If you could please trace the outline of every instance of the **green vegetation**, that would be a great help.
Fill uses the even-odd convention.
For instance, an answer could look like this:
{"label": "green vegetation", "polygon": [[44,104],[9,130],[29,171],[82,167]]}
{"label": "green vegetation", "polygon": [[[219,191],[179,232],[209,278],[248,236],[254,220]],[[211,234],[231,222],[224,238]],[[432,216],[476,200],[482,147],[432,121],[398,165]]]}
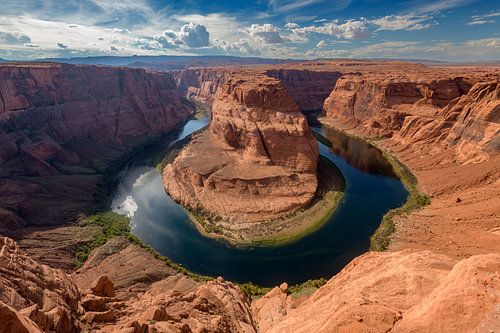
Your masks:
{"label": "green vegetation", "polygon": [[289,287],[288,290],[289,294],[297,294],[302,292],[305,290],[310,289],[314,290],[319,288],[325,284],[328,280],[324,278],[320,278],[318,279],[311,279],[304,282],[303,283],[294,285]]}
{"label": "green vegetation", "polygon": [[430,204],[430,198],[426,195],[419,192],[418,187],[418,180],[407,167],[393,156],[383,149],[384,156],[389,162],[392,165],[395,172],[409,193],[407,200],[404,205],[398,208],[391,210],[384,215],[380,225],[376,232],[372,235],[370,249],[374,251],[383,251],[388,248],[390,241],[390,236],[395,230],[394,218],[423,207]]}
{"label": "green vegetation", "polygon": [[248,283],[242,283],[238,284],[240,288],[243,292],[250,300],[261,297],[262,296],[269,292],[272,288],[257,286],[259,285],[255,285],[250,282]]}
{"label": "green vegetation", "polygon": [[88,258],[90,252],[98,247],[103,245],[110,239],[117,236],[124,236],[128,235],[130,231],[129,224],[129,218],[125,216],[112,212],[106,212],[102,213],[98,213],[87,218],[80,223],[81,226],[90,226],[96,228],[93,241],[85,245],[79,247],[76,252],[77,267],[81,267]]}
{"label": "green vegetation", "polygon": [[[303,296],[303,294],[309,294],[324,285],[328,280],[324,278],[320,278],[318,279],[311,279],[299,284],[294,285],[288,287],[287,294],[294,296]],[[273,288],[259,286],[250,282],[248,283],[242,283],[238,284],[241,289],[250,300],[261,297],[268,293]]]}
{"label": "green vegetation", "polygon": [[[401,207],[388,211],[383,217],[380,226],[372,236],[370,242],[370,250],[375,251],[383,251],[388,248],[390,241],[390,236],[395,230],[394,218],[423,207],[430,204],[430,198],[426,195],[420,192],[418,188],[418,181],[406,165],[401,162],[394,156],[378,145],[373,141],[377,141],[383,138],[370,139],[366,137],[362,137],[350,134],[343,130],[335,129],[341,133],[364,141],[379,149],[383,154],[386,159],[392,166],[393,170],[405,187],[409,194],[405,203]],[[322,143],[328,147],[332,147],[331,142],[320,134],[313,131],[313,135]]]}

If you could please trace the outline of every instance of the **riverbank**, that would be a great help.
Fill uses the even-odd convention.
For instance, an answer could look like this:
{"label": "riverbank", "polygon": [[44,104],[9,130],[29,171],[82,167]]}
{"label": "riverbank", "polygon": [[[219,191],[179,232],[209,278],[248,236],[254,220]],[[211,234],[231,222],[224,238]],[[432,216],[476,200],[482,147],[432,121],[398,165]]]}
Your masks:
{"label": "riverbank", "polygon": [[210,216],[201,211],[194,211],[184,207],[192,222],[203,236],[224,241],[234,246],[278,246],[288,244],[308,235],[319,229],[333,214],[341,201],[345,185],[345,180],[339,168],[325,157],[321,156],[318,166],[318,188],[317,193],[310,203],[305,208],[278,219],[256,223],[240,223],[236,224],[229,221],[222,221],[219,217]]}
{"label": "riverbank", "polygon": [[[408,192],[408,197],[403,205],[387,212],[383,217],[378,228],[372,236],[370,240],[370,250],[375,251],[384,251],[389,247],[391,235],[396,231],[395,224],[395,220],[403,216],[426,206],[430,204],[430,199],[419,187],[417,179],[410,169],[400,161],[396,157],[383,147],[377,144],[377,142],[369,138],[356,135],[340,129],[336,128],[323,117],[319,121],[323,126],[331,128],[353,138],[364,141],[369,144],[380,150],[387,161],[391,165],[395,175],[399,178]],[[316,133],[317,138],[325,144],[329,143],[328,139],[322,137]]]}
{"label": "riverbank", "polygon": [[[500,232],[500,209],[498,202],[500,195],[500,154],[494,153],[486,160],[479,163],[460,164],[456,157],[456,152],[443,144],[436,144],[432,149],[425,149],[421,146],[404,144],[396,138],[378,139],[364,137],[356,128],[338,129],[344,133],[367,141],[382,149],[388,158],[396,167],[403,166],[399,171],[402,176],[402,180],[410,193],[416,193],[413,200],[409,199],[407,205],[389,213],[372,239],[372,250],[400,251],[406,249],[427,250],[459,259],[467,258],[473,255],[500,252],[500,243],[498,239]],[[326,126],[335,127],[333,123],[322,118],[322,123]]]}

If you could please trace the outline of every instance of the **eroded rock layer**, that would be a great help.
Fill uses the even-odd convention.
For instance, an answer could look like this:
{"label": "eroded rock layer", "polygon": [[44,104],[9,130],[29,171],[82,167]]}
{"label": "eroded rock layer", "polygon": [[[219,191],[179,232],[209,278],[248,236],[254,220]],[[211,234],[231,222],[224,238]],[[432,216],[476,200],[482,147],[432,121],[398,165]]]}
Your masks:
{"label": "eroded rock layer", "polygon": [[272,219],[293,211],[308,204],[314,195],[317,187],[316,170],[318,158],[318,148],[315,140],[310,131],[305,117],[301,114],[297,105],[277,79],[256,75],[251,77],[234,77],[226,82],[217,92],[212,109],[212,120],[209,131],[197,136],[188,147],[183,150],[173,163],[168,165],[163,172],[165,188],[175,200],[195,210],[200,209],[210,214],[236,220],[248,222]]}
{"label": "eroded rock layer", "polygon": [[[135,69],[55,64],[2,64],[0,68],[0,171],[0,227],[14,228],[28,224],[57,224],[65,221],[77,211],[85,212],[94,200],[92,196],[100,175],[115,160],[133,148],[165,132],[186,119],[192,112],[192,108],[180,95],[172,75],[167,73],[149,73],[140,69]],[[61,200],[56,208],[51,203],[57,198]]]}
{"label": "eroded rock layer", "polygon": [[335,86],[337,81],[343,74],[339,71],[315,71],[304,69],[281,69],[277,70],[266,70],[265,74],[278,79],[282,82],[287,91],[298,105],[300,109],[304,111],[313,110],[321,110],[324,102]]}
{"label": "eroded rock layer", "polygon": [[425,251],[419,252],[404,251],[391,253],[369,253],[355,259],[325,285],[300,304],[278,288],[253,303],[252,308],[261,332],[391,332],[491,332],[499,329],[500,275],[500,254],[492,254],[475,256],[456,262],[448,257]]}
{"label": "eroded rock layer", "polygon": [[499,88],[498,77],[492,82],[492,78],[484,77],[479,80],[475,77],[464,78],[454,77],[450,74],[444,75],[438,71],[420,74],[405,74],[385,76],[378,74],[360,74],[343,76],[325,102],[324,109],[327,121],[335,126],[352,130],[357,133],[372,137],[393,137],[397,141],[404,144],[443,144],[456,148],[458,158],[462,163],[485,160],[491,152],[499,151],[498,135],[500,131],[498,115]]}

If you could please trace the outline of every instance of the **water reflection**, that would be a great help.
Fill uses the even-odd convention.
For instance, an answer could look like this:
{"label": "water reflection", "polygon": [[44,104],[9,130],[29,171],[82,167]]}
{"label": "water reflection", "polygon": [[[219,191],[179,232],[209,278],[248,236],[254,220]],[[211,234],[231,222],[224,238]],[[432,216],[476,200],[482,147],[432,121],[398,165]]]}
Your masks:
{"label": "water reflection", "polygon": [[379,149],[367,143],[361,139],[346,135],[332,128],[324,127],[321,132],[332,144],[331,151],[342,158],[348,163],[356,168],[369,173],[378,174],[390,177],[397,178],[390,163],[385,158]]}

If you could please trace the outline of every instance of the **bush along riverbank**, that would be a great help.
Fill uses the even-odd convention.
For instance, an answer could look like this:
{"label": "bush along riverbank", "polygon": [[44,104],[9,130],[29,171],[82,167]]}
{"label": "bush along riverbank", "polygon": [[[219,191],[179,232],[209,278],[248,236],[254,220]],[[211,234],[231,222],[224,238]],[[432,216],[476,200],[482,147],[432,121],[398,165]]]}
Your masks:
{"label": "bush along riverbank", "polygon": [[[430,198],[419,190],[417,178],[413,174],[408,167],[401,162],[393,155],[383,148],[378,145],[371,139],[350,134],[343,130],[332,127],[326,124],[322,124],[322,126],[329,127],[347,136],[361,140],[381,151],[384,157],[392,167],[394,173],[401,181],[408,193],[406,201],[403,205],[387,212],[383,217],[379,226],[375,232],[371,237],[370,242],[370,250],[375,251],[384,251],[389,247],[391,234],[395,232],[395,225],[394,218],[404,215],[430,204]],[[332,143],[326,138],[314,131],[312,132],[320,142],[329,147],[332,147]]]}
{"label": "bush along riverbank", "polygon": [[422,208],[430,204],[430,199],[426,194],[419,192],[418,180],[408,167],[401,162],[394,156],[385,150],[382,150],[385,157],[393,167],[395,173],[399,178],[409,193],[406,202],[400,207],[391,210],[383,216],[380,226],[372,236],[370,242],[370,250],[375,251],[384,251],[389,247],[391,234],[395,232],[395,224],[394,219],[399,216],[401,216]]}

